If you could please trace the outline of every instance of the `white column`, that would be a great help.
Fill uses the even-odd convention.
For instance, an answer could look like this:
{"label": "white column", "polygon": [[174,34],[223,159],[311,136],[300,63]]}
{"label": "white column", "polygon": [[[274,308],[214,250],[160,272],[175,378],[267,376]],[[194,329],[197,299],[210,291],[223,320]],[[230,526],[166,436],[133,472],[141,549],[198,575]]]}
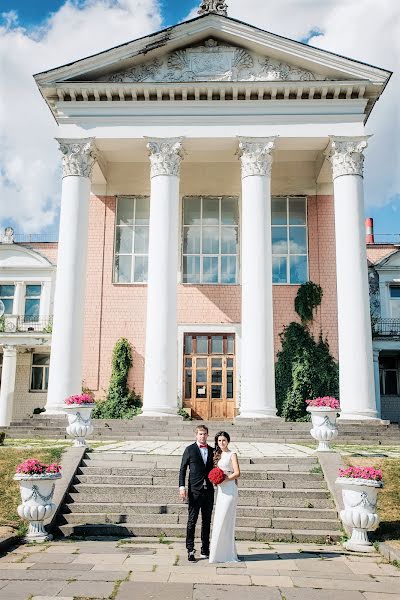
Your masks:
{"label": "white column", "polygon": [[25,286],[24,282],[18,281],[15,284],[15,288],[13,306],[13,315],[22,316],[24,315],[24,306],[25,290]]}
{"label": "white column", "polygon": [[14,346],[4,346],[3,351],[3,359],[2,374],[0,392],[0,427],[9,426],[12,418],[15,387],[16,366],[17,358],[17,348]]}
{"label": "white column", "polygon": [[381,406],[380,385],[380,376],[379,363],[379,359],[380,349],[373,349],[373,354],[374,374],[375,394],[377,414],[380,419],[381,417]]}
{"label": "white column", "polygon": [[143,416],[177,416],[177,319],[176,312],[177,278],[179,249],[178,238],[179,212],[179,181],[180,165],[183,154],[182,138],[162,139],[147,139],[151,165],[151,184],[147,306]]}
{"label": "white column", "polygon": [[331,136],[331,147],[329,157],[332,164],[334,187],[336,255],[339,349],[339,367],[341,414],[341,419],[365,420],[377,417],[373,368],[372,342],[364,220],[363,175],[364,150],[367,146],[367,137],[348,138]]}
{"label": "white column", "polygon": [[241,376],[241,402],[239,418],[267,418],[276,417],[273,324],[272,276],[271,208],[271,181],[272,153],[275,138],[239,138],[239,153],[242,171],[241,263],[242,303]]}
{"label": "white column", "polygon": [[64,400],[67,396],[80,393],[82,388],[82,365],[83,343],[84,297],[86,282],[86,268],[90,182],[91,173],[96,159],[93,137],[85,139],[58,139],[63,157],[63,174],[59,236],[59,245],[54,306],[54,318],[52,335],[49,384],[46,408],[46,412],[52,414],[61,412]]}

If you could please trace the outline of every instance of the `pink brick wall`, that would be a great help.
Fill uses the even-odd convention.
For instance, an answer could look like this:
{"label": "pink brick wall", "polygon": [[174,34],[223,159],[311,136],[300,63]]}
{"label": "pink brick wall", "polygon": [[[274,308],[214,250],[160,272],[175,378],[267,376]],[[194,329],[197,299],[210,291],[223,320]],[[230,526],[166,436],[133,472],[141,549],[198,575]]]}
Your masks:
{"label": "pink brick wall", "polygon": [[[115,197],[92,196],[90,204],[87,282],[85,306],[84,378],[86,385],[101,397],[108,385],[111,369],[111,358],[114,345],[120,337],[127,337],[133,346],[133,368],[130,373],[129,385],[141,394],[143,389],[146,306],[146,285],[112,284],[115,213]],[[334,220],[332,196],[319,196],[308,198],[309,256],[310,278],[324,288],[324,297],[313,328],[314,335],[318,335],[321,327],[328,339],[333,353],[337,358],[337,329]],[[240,323],[240,305],[241,299],[240,286],[189,286],[179,285],[178,290],[178,323],[200,323]],[[274,286],[274,323],[275,349],[279,348],[279,333],[284,325],[297,318],[294,309],[294,300],[298,286]]]}

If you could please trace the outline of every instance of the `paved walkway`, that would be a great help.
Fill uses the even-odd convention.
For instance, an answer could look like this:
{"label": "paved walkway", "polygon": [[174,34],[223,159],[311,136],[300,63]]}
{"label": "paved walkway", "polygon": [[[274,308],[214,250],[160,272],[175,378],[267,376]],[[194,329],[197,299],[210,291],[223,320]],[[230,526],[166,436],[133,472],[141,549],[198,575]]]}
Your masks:
{"label": "paved walkway", "polygon": [[229,565],[210,565],[207,560],[200,560],[195,564],[187,563],[183,540],[176,540],[136,538],[122,541],[58,541],[43,545],[20,546],[0,559],[0,600],[82,600],[111,598],[115,600],[241,600],[347,600],[400,600],[400,570],[384,561],[377,553],[371,556],[349,554],[337,546],[319,546],[307,544],[268,544],[252,542],[238,542],[238,550],[242,563]]}

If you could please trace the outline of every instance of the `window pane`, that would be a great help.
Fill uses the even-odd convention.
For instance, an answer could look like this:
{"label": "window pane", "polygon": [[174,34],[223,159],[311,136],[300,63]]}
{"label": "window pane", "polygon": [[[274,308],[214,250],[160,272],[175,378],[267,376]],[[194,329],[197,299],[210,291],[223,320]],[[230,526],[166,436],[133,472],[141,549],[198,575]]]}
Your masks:
{"label": "window pane", "polygon": [[13,285],[0,285],[0,296],[3,300],[4,297],[12,297],[14,296],[14,292],[15,286]]}
{"label": "window pane", "polygon": [[184,198],[184,225],[200,225],[201,221],[201,198]]}
{"label": "window pane", "polygon": [[[227,336],[227,353],[230,354],[234,354],[234,335],[231,335]],[[228,367],[230,366],[228,363]],[[229,364],[229,359],[228,362]]]}
{"label": "window pane", "polygon": [[132,256],[121,256],[116,256],[115,278],[117,282],[122,283],[131,283],[131,276]]}
{"label": "window pane", "polygon": [[289,198],[289,224],[294,225],[306,225],[306,202],[304,198]]}
{"label": "window pane", "polygon": [[183,254],[200,254],[200,238],[201,228],[197,226],[191,227],[184,227],[184,235]]}
{"label": "window pane", "polygon": [[[203,369],[207,368],[207,358],[198,358],[196,361],[196,367],[199,368],[203,368]],[[199,350],[198,351],[199,353]]]}
{"label": "window pane", "polygon": [[10,315],[13,313],[13,299],[8,299],[2,298],[1,301],[3,302],[5,309],[5,314]]}
{"label": "window pane", "polygon": [[213,370],[212,373],[212,382],[215,383],[222,383],[222,370]]}
{"label": "window pane", "polygon": [[272,227],[272,254],[288,254],[287,233],[287,227]]}
{"label": "window pane", "polygon": [[211,397],[215,399],[221,399],[222,397],[222,392],[221,394],[222,388],[222,386],[220,385],[212,385],[211,388]]}
{"label": "window pane", "polygon": [[222,368],[222,358],[213,358],[212,361],[212,367],[215,368]]}
{"label": "window pane", "polygon": [[205,370],[197,370],[196,373],[196,381],[199,382],[207,382],[207,371]]}
{"label": "window pane", "polygon": [[149,221],[150,203],[149,198],[145,197],[137,197],[135,200],[136,204],[135,213],[135,225],[148,225]]}
{"label": "window pane", "polygon": [[272,225],[287,225],[287,198],[272,198]]}
{"label": "window pane", "polygon": [[226,380],[227,394],[227,398],[229,399],[233,399],[233,371],[227,371],[226,374]]}
{"label": "window pane", "polygon": [[134,279],[135,282],[147,282],[148,274],[148,256],[135,256],[135,260]]}
{"label": "window pane", "polygon": [[49,375],[49,368],[47,367],[45,367],[44,372],[45,377],[44,388],[46,390],[48,389]]}
{"label": "window pane", "polygon": [[134,249],[135,253],[143,254],[148,252],[148,243],[149,227],[135,227],[135,234]]}
{"label": "window pane", "polygon": [[211,341],[211,352],[214,353],[218,353],[222,354],[223,352],[223,336],[212,336]]}
{"label": "window pane", "polygon": [[291,256],[290,259],[290,283],[295,284],[301,284],[307,282],[307,256]]}
{"label": "window pane", "polygon": [[183,259],[183,283],[200,283],[200,256],[185,256]]}
{"label": "window pane", "polygon": [[236,256],[221,256],[221,283],[230,284],[236,283]]}
{"label": "window pane", "polygon": [[26,285],[26,294],[25,292],[26,297],[37,297],[41,295],[41,285]]}
{"label": "window pane", "polygon": [[219,225],[219,198],[203,198],[203,225],[214,225],[212,224]]}
{"label": "window pane", "polygon": [[186,358],[185,361],[185,367],[192,367],[192,358]]}
{"label": "window pane", "polygon": [[221,203],[221,223],[227,225],[238,225],[238,200],[235,198],[222,198]]}
{"label": "window pane", "polygon": [[185,372],[185,398],[191,398],[192,378],[192,370],[188,368]]}
{"label": "window pane", "polygon": [[31,385],[31,389],[34,390],[40,390],[42,389],[43,377],[43,368],[41,367],[32,367]]}
{"label": "window pane", "polygon": [[134,198],[126,198],[120,197],[122,198],[118,198],[117,205],[117,225],[133,225],[134,209]]}
{"label": "window pane", "polygon": [[192,336],[185,336],[185,354],[191,354],[192,352]]}
{"label": "window pane", "polygon": [[306,228],[305,227],[289,227],[289,246],[291,254],[307,254]]}
{"label": "window pane", "polygon": [[229,358],[231,359],[227,359],[227,368],[233,368],[233,358]]}
{"label": "window pane", "polygon": [[39,317],[40,305],[40,299],[26,299],[25,302],[25,310],[24,314],[25,316],[25,320],[28,316],[29,319],[36,319]]}
{"label": "window pane", "polygon": [[221,254],[236,254],[237,250],[237,228],[229,227],[223,227],[221,230]]}
{"label": "window pane", "polygon": [[202,234],[202,254],[219,254],[219,227],[203,227]]}
{"label": "window pane", "polygon": [[49,354],[35,353],[34,355],[33,353],[32,364],[35,365],[49,365],[50,361],[50,356]]}
{"label": "window pane", "polygon": [[397,376],[397,371],[385,371],[385,395],[398,395]]}
{"label": "window pane", "polygon": [[390,289],[390,294],[391,298],[399,298],[400,300],[400,287],[391,286]]}
{"label": "window pane", "polygon": [[287,257],[278,257],[272,256],[273,283],[287,283]]}
{"label": "window pane", "polygon": [[128,226],[124,227],[117,227],[116,234],[116,253],[128,254],[132,253],[133,228]]}
{"label": "window pane", "polygon": [[208,337],[206,336],[198,336],[196,337],[197,345],[197,353],[200,354],[208,354]]}
{"label": "window pane", "polygon": [[218,283],[218,257],[203,257],[203,270],[202,283]]}

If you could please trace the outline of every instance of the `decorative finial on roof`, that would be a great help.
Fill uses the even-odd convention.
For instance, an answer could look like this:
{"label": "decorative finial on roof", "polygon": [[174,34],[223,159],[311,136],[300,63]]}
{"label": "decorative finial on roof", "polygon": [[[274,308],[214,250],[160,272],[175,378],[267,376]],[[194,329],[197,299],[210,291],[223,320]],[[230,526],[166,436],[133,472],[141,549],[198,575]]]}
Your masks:
{"label": "decorative finial on roof", "polygon": [[200,5],[198,12],[199,15],[202,15],[210,13],[215,13],[223,16],[227,16],[227,12],[228,6],[224,0],[203,0]]}

